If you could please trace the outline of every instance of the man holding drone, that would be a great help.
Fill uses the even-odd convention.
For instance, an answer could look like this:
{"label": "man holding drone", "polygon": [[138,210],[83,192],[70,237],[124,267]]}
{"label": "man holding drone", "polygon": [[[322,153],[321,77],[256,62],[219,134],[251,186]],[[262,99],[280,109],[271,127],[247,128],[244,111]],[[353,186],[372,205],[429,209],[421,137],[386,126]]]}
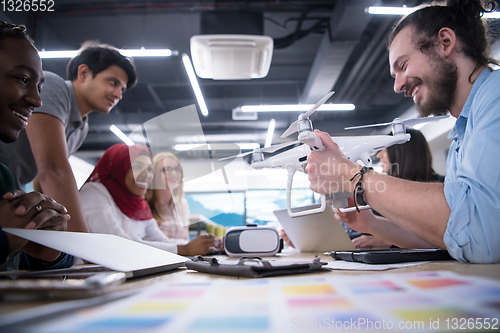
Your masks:
{"label": "man holding drone", "polygon": [[[309,153],[307,170],[313,191],[323,194],[331,193],[330,189],[342,188],[352,193],[355,206],[368,204],[386,218],[376,217],[369,211],[346,213],[336,210],[336,217],[357,231],[369,233],[399,246],[419,248],[426,247],[446,248],[453,257],[463,262],[492,263],[500,261],[500,173],[497,165],[500,152],[500,71],[492,70],[489,65],[499,63],[490,58],[485,26],[480,16],[486,11],[481,0],[448,0],[446,6],[436,5],[421,8],[401,20],[391,34],[389,40],[389,57],[391,73],[395,79],[394,90],[413,98],[421,116],[440,115],[448,112],[458,120],[450,134],[453,141],[449,151],[445,184],[412,182],[376,173],[347,159],[326,132],[314,131],[325,145],[325,150]],[[326,173],[320,170],[333,170]]]}

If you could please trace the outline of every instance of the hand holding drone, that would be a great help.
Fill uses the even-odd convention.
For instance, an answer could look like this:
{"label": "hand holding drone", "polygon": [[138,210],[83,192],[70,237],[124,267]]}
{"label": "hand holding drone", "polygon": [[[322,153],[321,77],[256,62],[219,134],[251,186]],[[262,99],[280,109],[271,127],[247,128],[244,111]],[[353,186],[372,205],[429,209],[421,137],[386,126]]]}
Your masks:
{"label": "hand holding drone", "polygon": [[[298,141],[288,142],[263,148],[257,148],[249,152],[225,158],[225,159],[244,156],[252,154],[251,166],[256,169],[267,168],[285,168],[288,174],[287,183],[287,209],[290,216],[294,217],[323,212],[326,207],[326,202],[330,201],[333,207],[339,208],[348,207],[347,199],[353,193],[345,191],[339,191],[335,193],[329,193],[321,196],[321,206],[318,208],[294,212],[291,206],[291,193],[294,174],[298,171],[304,172],[307,165],[308,155],[313,151],[324,151],[325,147],[322,141],[314,132],[311,120],[309,118],[316,110],[332,96],[334,92],[330,92],[308,111],[299,115],[298,120],[291,124],[281,137],[286,137],[295,132],[299,132]],[[337,136],[331,138],[339,147],[342,154],[348,159],[353,162],[361,161],[366,166],[372,166],[371,154],[384,148],[397,144],[402,144],[410,140],[410,134],[406,134],[406,126],[411,127],[417,124],[447,118],[448,116],[412,119],[402,121],[398,118],[388,123],[344,128],[348,130],[369,127],[392,125],[392,135],[352,136]],[[263,153],[272,153],[299,142],[304,144],[268,158],[264,159]]]}

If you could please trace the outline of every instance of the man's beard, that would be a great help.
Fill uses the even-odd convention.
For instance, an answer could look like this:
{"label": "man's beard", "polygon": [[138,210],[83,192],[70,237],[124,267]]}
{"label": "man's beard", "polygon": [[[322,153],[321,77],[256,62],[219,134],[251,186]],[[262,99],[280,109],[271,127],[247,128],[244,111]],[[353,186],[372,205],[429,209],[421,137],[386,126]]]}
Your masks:
{"label": "man's beard", "polygon": [[438,116],[447,114],[455,98],[458,78],[458,70],[456,64],[442,59],[435,55],[430,55],[431,67],[433,73],[435,73],[434,77],[427,80],[428,93],[427,100],[422,103],[417,103],[416,107],[421,117],[426,117],[430,115]]}

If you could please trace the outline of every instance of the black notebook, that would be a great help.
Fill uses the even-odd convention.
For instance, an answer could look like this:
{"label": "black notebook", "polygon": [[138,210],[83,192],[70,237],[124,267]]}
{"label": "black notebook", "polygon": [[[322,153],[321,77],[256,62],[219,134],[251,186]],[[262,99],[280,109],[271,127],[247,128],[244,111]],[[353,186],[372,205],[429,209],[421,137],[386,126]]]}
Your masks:
{"label": "black notebook", "polygon": [[405,262],[418,261],[450,260],[454,260],[453,259],[446,250],[440,249],[420,249],[398,248],[391,248],[389,249],[359,250],[353,251],[333,251],[327,254],[331,255],[333,259],[372,264],[385,264]]}
{"label": "black notebook", "polygon": [[322,272],[330,271],[330,268],[322,267],[328,264],[321,261],[319,256],[308,262],[292,262],[269,260],[264,260],[259,257],[241,257],[238,262],[219,262],[216,258],[212,258],[200,256],[195,256],[193,260],[185,262],[186,268],[194,270],[204,273],[245,277],[256,278],[285,275]]}

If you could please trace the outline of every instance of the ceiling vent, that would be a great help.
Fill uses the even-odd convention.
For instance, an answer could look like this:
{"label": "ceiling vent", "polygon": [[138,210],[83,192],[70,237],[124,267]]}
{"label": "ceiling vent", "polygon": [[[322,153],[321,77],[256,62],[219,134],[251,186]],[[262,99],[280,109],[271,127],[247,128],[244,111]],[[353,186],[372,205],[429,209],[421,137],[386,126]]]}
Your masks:
{"label": "ceiling vent", "polygon": [[198,35],[191,37],[190,41],[191,47],[191,54],[195,70],[198,76],[202,78],[208,78],[216,80],[236,80],[264,78],[268,73],[271,62],[273,46],[273,39],[267,36],[218,34],[216,35]]}

